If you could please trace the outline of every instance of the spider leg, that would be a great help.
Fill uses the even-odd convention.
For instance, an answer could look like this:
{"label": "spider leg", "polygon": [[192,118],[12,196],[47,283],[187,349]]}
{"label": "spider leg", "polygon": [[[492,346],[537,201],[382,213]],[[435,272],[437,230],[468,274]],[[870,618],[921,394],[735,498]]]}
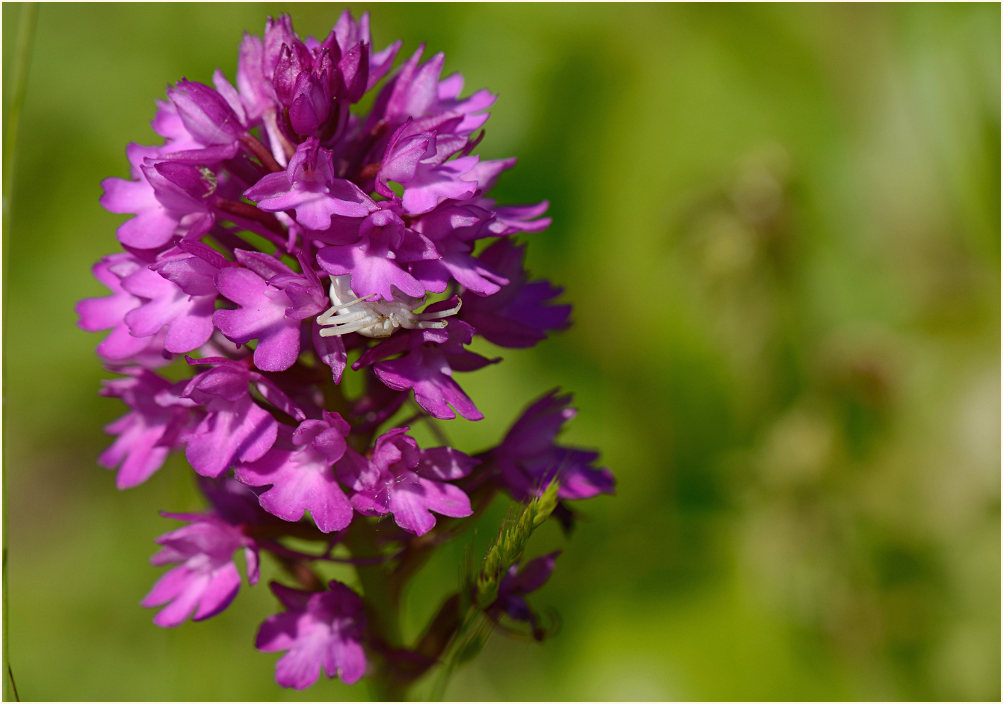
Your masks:
{"label": "spider leg", "polygon": [[367,312],[361,311],[343,311],[339,305],[326,311],[317,318],[317,322],[322,325],[335,325],[362,319],[368,316]]}
{"label": "spider leg", "polygon": [[376,292],[368,295],[360,297],[355,298],[345,302],[335,302],[332,296],[332,301],[337,308],[349,307],[356,304],[360,302],[367,301],[377,296]]}
{"label": "spider leg", "polygon": [[457,313],[461,308],[462,302],[459,298],[458,301],[454,307],[447,310],[431,313],[422,313],[415,317],[419,320],[423,320],[423,321],[439,319],[451,316]]}
{"label": "spider leg", "polygon": [[401,327],[414,330],[429,329],[441,329],[447,326],[447,321],[429,321],[414,319],[401,322]]}
{"label": "spider leg", "polygon": [[354,321],[338,324],[331,327],[322,328],[319,332],[321,337],[339,336],[348,334],[355,332],[368,326],[370,324],[364,319],[360,319]]}
{"label": "spider leg", "polygon": [[444,311],[416,314],[409,312],[406,318],[400,320],[400,326],[410,329],[441,329],[447,326],[447,322],[440,320],[453,315],[459,311],[463,302],[459,298],[457,304],[453,307]]}

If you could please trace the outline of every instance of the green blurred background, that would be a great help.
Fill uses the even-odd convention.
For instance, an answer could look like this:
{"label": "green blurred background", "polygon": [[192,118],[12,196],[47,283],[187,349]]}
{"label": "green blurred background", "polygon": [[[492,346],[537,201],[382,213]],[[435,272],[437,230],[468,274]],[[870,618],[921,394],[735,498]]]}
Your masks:
{"label": "green blurred background", "polygon": [[[558,569],[534,603],[560,612],[560,632],[542,645],[492,636],[484,653],[454,677],[445,695],[452,699],[1000,699],[1000,5],[380,5],[350,7],[370,11],[377,48],[401,37],[405,56],[423,41],[466,77],[466,92],[485,86],[500,94],[479,153],[521,161],[496,187],[500,202],[552,201],[553,228],[530,238],[530,269],[563,284],[575,310],[575,327],[530,351],[505,351],[505,363],[460,379],[488,420],[448,424],[457,445],[473,452],[496,441],[526,402],[553,385],[574,391],[580,412],[563,439],[599,449],[618,478],[618,495],[581,504],[584,519],[570,542],[549,527],[533,539],[532,554],[564,546]],[[244,589],[231,609],[210,621],[163,631],[138,604],[161,571],[148,565],[156,537],[174,526],[156,511],[198,509],[185,465],[175,460],[142,487],[120,493],[94,459],[109,442],[100,427],[123,412],[120,403],[96,395],[104,374],[92,349],[102,337],[77,329],[73,303],[105,291],[90,275],[91,263],[117,248],[114,231],[123,218],[98,208],[102,178],[127,175],[126,143],[156,141],[148,123],[166,86],[183,76],[207,82],[216,66],[233,78],[241,32],[261,33],[267,16],[289,11],[300,34],[326,35],[342,5],[232,4],[42,5],[37,15],[20,130],[9,227],[4,233],[4,433],[9,657],[21,698],[37,700],[365,699],[366,687],[323,681],[303,695],[273,684],[274,655],[252,649],[258,623],[276,608],[266,588]],[[476,532],[445,552],[420,576],[408,601],[412,630],[456,580],[464,551],[484,545],[504,511],[501,505]],[[20,5],[3,4],[4,115],[8,114]]]}

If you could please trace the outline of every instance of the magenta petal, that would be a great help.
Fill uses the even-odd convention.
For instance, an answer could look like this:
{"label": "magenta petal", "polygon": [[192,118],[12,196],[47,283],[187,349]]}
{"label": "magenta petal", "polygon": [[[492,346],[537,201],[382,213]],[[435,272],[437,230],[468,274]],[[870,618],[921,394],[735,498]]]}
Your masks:
{"label": "magenta petal", "polygon": [[259,274],[248,268],[235,268],[222,269],[217,277],[217,284],[221,293],[239,305],[238,309],[225,309],[216,311],[213,318],[216,325],[224,335],[235,342],[245,343],[257,338],[259,341],[254,353],[254,360],[258,368],[267,371],[282,371],[291,367],[300,353],[300,321],[288,317],[286,313],[291,301],[286,293],[266,283]]}
{"label": "magenta petal", "polygon": [[196,607],[203,584],[208,582],[208,577],[204,575],[196,575],[186,584],[184,589],[153,618],[154,623],[159,626],[169,628],[178,626],[188,618]]}
{"label": "magenta petal", "polygon": [[102,181],[101,186],[104,192],[99,201],[103,208],[114,213],[136,213],[147,208],[154,207],[158,204],[154,196],[152,188],[148,183],[143,180],[134,181],[118,178],[109,178]]}
{"label": "magenta petal", "polygon": [[266,652],[271,652],[289,649],[294,641],[297,628],[298,617],[295,613],[287,612],[270,616],[262,624],[256,637],[255,647],[259,650]]}
{"label": "magenta petal", "polygon": [[440,482],[434,482],[418,478],[414,475],[409,479],[400,479],[394,484],[389,506],[396,522],[403,529],[416,535],[422,535],[434,527],[436,520],[430,511],[453,517],[464,517],[472,514],[471,506],[467,495],[457,487]]}
{"label": "magenta petal", "polygon": [[129,219],[118,228],[117,235],[120,242],[125,245],[139,249],[156,249],[170,242],[174,236],[179,224],[177,220],[166,213],[162,206],[158,206],[154,209],[146,210]]}
{"label": "magenta petal", "polygon": [[412,389],[417,403],[436,418],[450,419],[455,417],[454,407],[467,420],[483,420],[483,415],[452,378],[448,366],[438,353],[425,354],[416,349],[402,357],[378,363],[374,368],[377,377],[389,387],[397,390]]}
{"label": "magenta petal", "polygon": [[123,462],[116,477],[116,486],[120,489],[131,488],[144,482],[158,469],[163,465],[170,448],[156,445],[164,433],[165,425],[144,426],[130,416],[119,419],[128,423],[113,423],[106,427],[107,432],[122,433],[111,446],[100,455],[99,462],[103,467],[112,468]]}
{"label": "magenta petal", "polygon": [[154,607],[163,605],[175,598],[185,590],[193,577],[193,572],[185,565],[180,565],[166,572],[157,582],[140,604],[145,607]]}
{"label": "magenta petal", "polygon": [[288,650],[276,664],[276,680],[282,686],[303,689],[317,681],[322,668],[328,677],[340,676],[346,683],[356,682],[364,673],[366,663],[362,643],[365,621],[362,599],[342,583],[331,581],[329,591],[303,592],[272,583],[273,590],[287,609],[285,613],[270,617],[261,626],[255,643],[263,651]]}
{"label": "magenta petal", "polygon": [[347,365],[347,352],[341,336],[321,337],[319,333],[321,327],[315,323],[312,327],[312,333],[314,349],[323,363],[330,367],[334,383],[340,384],[343,373]]}
{"label": "magenta petal", "polygon": [[294,364],[299,355],[300,347],[300,330],[297,322],[293,321],[286,324],[276,325],[262,332],[262,336],[254,352],[254,361],[256,366],[263,371],[284,371]]}
{"label": "magenta petal", "polygon": [[165,340],[165,349],[169,352],[180,354],[195,350],[205,344],[211,336],[214,328],[212,321],[212,315],[215,309],[214,302],[214,297],[203,297],[199,300],[192,301],[186,314],[176,319],[170,324]]}
{"label": "magenta petal", "polygon": [[450,517],[466,517],[472,515],[472,510],[469,498],[459,487],[448,483],[431,481],[424,479],[419,479],[419,484],[423,490],[423,500],[428,509],[436,513]]}
{"label": "magenta petal", "polygon": [[195,430],[186,450],[186,456],[194,469],[203,476],[217,477],[239,460],[252,461],[260,458],[274,443],[277,433],[278,425],[273,417],[246,397],[243,401],[236,404],[230,409],[223,409],[209,414]]}
{"label": "magenta petal", "polygon": [[246,190],[243,195],[250,200],[259,202],[259,208],[267,200],[276,197],[281,194],[286,194],[292,186],[287,172],[283,171],[282,172],[270,173],[262,177],[257,183]]}
{"label": "magenta petal", "polygon": [[359,680],[365,673],[366,665],[365,651],[359,642],[352,640],[341,640],[339,649],[336,654],[333,650],[329,651],[329,659],[325,666],[325,674],[329,677],[339,676],[341,680],[347,684],[352,684]]}
{"label": "magenta petal", "polygon": [[252,586],[256,584],[259,580],[260,575],[259,564],[259,559],[257,551],[251,547],[247,547],[244,551],[248,582]]}
{"label": "magenta petal", "polygon": [[529,593],[537,590],[548,581],[554,569],[557,557],[562,553],[558,550],[534,559],[523,565],[518,572],[518,576],[513,580],[521,593]]}
{"label": "magenta petal", "polygon": [[442,480],[455,480],[467,476],[480,461],[470,457],[463,453],[451,447],[438,447],[423,450],[419,464],[416,470],[421,476]]}
{"label": "magenta petal", "polygon": [[261,507],[276,516],[290,522],[299,521],[308,510],[319,529],[326,533],[344,529],[350,523],[353,514],[351,504],[338,483],[333,465],[347,452],[354,455],[354,451],[348,449],[345,438],[351,428],[337,413],[325,413],[323,420],[304,420],[291,434],[284,428],[281,445],[288,447],[292,443],[293,449],[274,448],[257,461],[242,464],[236,468],[236,476],[242,482],[251,486],[271,486],[259,496]]}
{"label": "magenta petal", "polygon": [[403,270],[392,260],[386,258],[384,253],[377,251],[370,251],[367,245],[328,246],[318,252],[318,262],[325,270],[334,275],[351,275],[352,290],[359,296],[374,294],[385,300],[393,300],[392,286],[410,296],[419,298],[425,295],[424,286],[410,274]]}
{"label": "magenta petal", "polygon": [[395,522],[403,529],[416,535],[422,535],[430,530],[437,523],[425,503],[425,487],[416,482],[417,478],[413,476],[409,478],[402,478],[396,482],[390,495],[389,508],[394,517]]}
{"label": "magenta petal", "polygon": [[255,306],[262,298],[267,288],[266,282],[257,274],[249,269],[235,267],[221,270],[217,276],[216,283],[220,293],[238,305]]}
{"label": "magenta petal", "polygon": [[240,576],[236,565],[230,562],[212,574],[204,588],[200,597],[197,609],[192,617],[194,621],[206,619],[223,611],[233,600],[236,596],[240,585]]}
{"label": "magenta petal", "polygon": [[321,666],[321,662],[324,656],[326,641],[323,633],[318,632],[311,637],[301,637],[285,656],[280,658],[276,666],[276,682],[282,686],[302,690],[314,684],[319,677]]}
{"label": "magenta petal", "polygon": [[238,468],[237,475],[240,480],[253,486],[273,485],[260,496],[261,507],[285,521],[299,521],[308,510],[321,531],[327,533],[345,528],[351,521],[352,509],[348,499],[337,482],[332,468],[322,458],[306,449],[296,454],[274,450],[255,464],[245,465]]}

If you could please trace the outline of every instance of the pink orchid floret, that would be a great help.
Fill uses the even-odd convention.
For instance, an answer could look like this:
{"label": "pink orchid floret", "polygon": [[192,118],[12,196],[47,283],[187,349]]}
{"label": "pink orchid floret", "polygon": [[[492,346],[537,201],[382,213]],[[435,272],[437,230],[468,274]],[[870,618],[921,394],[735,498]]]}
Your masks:
{"label": "pink orchid floret", "polygon": [[98,354],[110,362],[126,361],[144,351],[150,345],[150,340],[133,336],[125,320],[126,314],[142,305],[141,299],[123,289],[123,280],[140,269],[143,265],[130,254],[124,252],[106,256],[95,265],[92,270],[96,278],[112,292],[110,296],[90,298],[79,301],[76,306],[80,328],[92,332],[112,330],[97,348]]}
{"label": "pink orchid floret", "polygon": [[511,619],[528,623],[537,640],[543,640],[543,634],[539,624],[539,617],[530,607],[526,599],[527,595],[540,589],[549,579],[555,567],[557,557],[562,553],[558,550],[528,561],[521,565],[512,565],[500,581],[497,598],[491,609],[496,617],[498,611],[504,612]]}
{"label": "pink orchid floret", "polygon": [[289,368],[299,356],[301,335],[301,320],[315,316],[324,310],[327,299],[316,278],[305,277],[297,274],[277,260],[259,253],[236,250],[235,256],[244,267],[232,267],[221,270],[215,281],[220,294],[238,305],[238,309],[222,309],[215,312],[214,321],[221,333],[234,342],[241,343],[257,340],[254,355],[255,366],[264,371],[281,371]]}
{"label": "pink orchid floret", "polygon": [[555,478],[560,484],[557,496],[562,499],[583,499],[614,491],[614,480],[610,470],[592,466],[599,456],[597,452],[555,445],[556,437],[565,423],[574,417],[578,411],[570,406],[571,394],[559,396],[555,389],[531,405],[515,423],[494,453],[494,457],[501,482],[515,498],[521,499],[540,494]]}
{"label": "pink orchid floret", "polygon": [[338,677],[349,685],[362,678],[366,668],[366,658],[362,643],[365,622],[362,599],[341,582],[331,581],[327,591],[313,593],[289,588],[272,582],[272,591],[287,611],[269,617],[262,625],[257,635],[256,648],[266,652],[287,651],[276,664],[276,681],[282,686],[303,690],[316,682],[322,670],[328,678]]}
{"label": "pink orchid floret", "polygon": [[144,482],[163,465],[170,451],[182,443],[192,415],[187,409],[175,406],[165,406],[158,402],[158,396],[172,387],[166,379],[146,369],[137,367],[123,370],[127,376],[104,382],[102,394],[121,398],[131,411],[105,427],[107,432],[118,436],[114,443],[99,456],[99,463],[110,469],[118,468],[115,485],[121,489],[134,487]]}
{"label": "pink orchid floret", "polygon": [[338,480],[338,476],[361,474],[369,467],[367,461],[345,443],[351,427],[339,414],[324,411],[322,419],[305,419],[293,431],[283,424],[276,445],[257,461],[238,464],[235,477],[244,484],[255,487],[271,487],[260,494],[260,505],[268,512],[287,521],[299,521],[307,510],[320,531],[328,533],[346,528],[352,520],[352,506]]}
{"label": "pink orchid floret", "polygon": [[216,297],[215,291],[204,295],[189,295],[173,282],[150,268],[140,268],[122,281],[122,288],[140,299],[141,304],[125,314],[124,321],[134,337],[149,337],[165,329],[164,349],[171,353],[186,353],[197,349],[208,341],[214,331],[212,319]]}
{"label": "pink orchid floret", "polygon": [[348,180],[334,177],[331,151],[320,148],[317,138],[310,138],[299,145],[285,170],[267,175],[245,192],[244,196],[257,202],[257,207],[268,212],[295,210],[297,222],[309,230],[323,231],[331,227],[332,216],[353,217],[364,217],[378,206],[357,186]]}
{"label": "pink orchid floret", "polygon": [[362,297],[372,296],[384,300],[399,300],[399,293],[416,298],[425,297],[426,287],[408,271],[408,263],[438,256],[432,244],[418,232],[406,227],[401,216],[389,206],[374,211],[359,222],[358,240],[350,244],[326,246],[318,252],[317,261],[322,269],[333,276],[350,275],[352,291]]}
{"label": "pink orchid floret", "polygon": [[[485,358],[465,348],[473,336],[473,328],[461,321],[453,319],[444,329],[418,331],[400,335],[369,350],[355,363],[354,368],[361,368],[372,364],[377,378],[390,388],[396,390],[412,390],[417,404],[435,418],[446,419],[455,418],[458,413],[468,420],[481,420],[483,415],[452,377],[453,371],[473,371],[498,361]],[[447,302],[430,306],[431,311],[447,306]],[[403,352],[401,356],[383,361],[376,361]]]}
{"label": "pink orchid floret", "polygon": [[544,280],[527,281],[528,276],[523,267],[525,248],[513,244],[510,240],[501,239],[489,246],[478,258],[479,262],[505,276],[508,281],[495,295],[484,297],[469,297],[459,317],[475,328],[478,335],[500,346],[517,348],[530,347],[545,339],[547,331],[559,330],[567,327],[571,309],[570,305],[556,305],[551,302],[561,294],[563,290]]}
{"label": "pink orchid floret", "polygon": [[204,409],[204,416],[192,433],[186,449],[186,456],[195,471],[202,476],[217,477],[238,462],[247,462],[259,459],[272,447],[277,436],[279,423],[271,413],[256,403],[250,395],[249,384],[255,376],[244,364],[227,360],[213,360],[214,367],[194,377],[184,389],[181,396]]}
{"label": "pink orchid floret", "polygon": [[153,618],[156,624],[163,627],[176,627],[190,617],[195,621],[207,619],[225,609],[235,597],[240,585],[240,575],[233,558],[234,551],[242,550],[246,562],[248,583],[253,586],[258,580],[258,555],[253,541],[244,535],[240,528],[212,515],[163,513],[165,517],[188,521],[188,525],[161,536],[156,541],[164,547],[150,560],[153,565],[177,565],[161,577],[141,603],[146,607],[165,607]]}
{"label": "pink orchid floret", "polygon": [[213,88],[198,82],[183,79],[174,87],[168,89],[167,94],[187,132],[197,141],[206,146],[233,144],[247,131],[241,120],[219,92]]}
{"label": "pink orchid floret", "polygon": [[451,483],[468,475],[478,461],[452,448],[444,447],[419,450],[417,443],[405,433],[410,429],[405,427],[388,431],[377,440],[368,467],[349,470],[344,474],[346,482],[353,490],[352,504],[361,514],[373,516],[392,514],[397,525],[413,535],[423,535],[433,528],[436,522],[433,512],[446,516],[461,518],[472,514],[469,498],[461,489]]}

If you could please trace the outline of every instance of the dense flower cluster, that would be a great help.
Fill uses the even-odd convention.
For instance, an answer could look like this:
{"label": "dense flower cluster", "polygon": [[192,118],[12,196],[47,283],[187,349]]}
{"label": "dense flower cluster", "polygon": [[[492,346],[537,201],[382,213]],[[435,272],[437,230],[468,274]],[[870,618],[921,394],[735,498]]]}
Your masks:
{"label": "dense flower cluster", "polygon": [[[303,689],[324,674],[354,683],[367,669],[367,654],[401,649],[367,623],[370,594],[318,576],[317,569],[340,559],[366,569],[374,563],[392,587],[434,542],[417,543],[446,518],[468,518],[500,490],[524,502],[557,480],[561,502],[613,492],[612,474],[594,466],[597,454],[556,445],[557,432],[573,414],[568,397],[550,393],[529,408],[497,447],[471,456],[449,446],[420,448],[408,426],[440,419],[484,417],[454,376],[498,362],[470,351],[475,336],[507,349],[529,347],[567,325],[571,306],[554,302],[562,290],[526,274],[523,247],[512,238],[547,228],[546,205],[499,206],[487,193],[515,160],[485,160],[474,154],[494,96],[484,89],[464,98],[459,74],[442,78],[443,54],[423,60],[421,47],[384,82],[366,115],[351,108],[390,73],[401,43],[373,52],[366,15],[356,21],[345,11],[325,40],[297,37],[287,16],[268,21],[263,37],[244,36],[234,85],[217,70],[210,85],[185,79],[169,89],[152,123],[163,144],[127,147],[131,179],[107,178],[101,203],[109,211],[131,215],[116,232],[123,249],[98,261],[93,274],[112,294],[77,304],[82,329],[108,332],[96,349],[108,369],[119,374],[102,391],[123,401],[129,411],[106,428],[116,439],[99,461],[116,472],[119,489],[140,485],[163,466],[169,453],[183,450],[212,508],[202,514],[165,514],[186,524],[160,538],[154,564],[171,566],[142,604],[162,608],[153,620],[163,627],[208,618],[228,606],[241,584],[234,554],[243,552],[248,584],[257,582],[259,552],[271,553],[302,588],[271,586],[285,611],[266,619],[257,637],[259,650],[286,651],[275,670],[279,684]],[[507,576],[492,612],[536,624],[522,597],[544,582],[555,564],[553,554]],[[319,540],[324,550],[309,554],[290,548],[286,538]],[[342,382],[350,374],[362,378],[349,394]]]}

